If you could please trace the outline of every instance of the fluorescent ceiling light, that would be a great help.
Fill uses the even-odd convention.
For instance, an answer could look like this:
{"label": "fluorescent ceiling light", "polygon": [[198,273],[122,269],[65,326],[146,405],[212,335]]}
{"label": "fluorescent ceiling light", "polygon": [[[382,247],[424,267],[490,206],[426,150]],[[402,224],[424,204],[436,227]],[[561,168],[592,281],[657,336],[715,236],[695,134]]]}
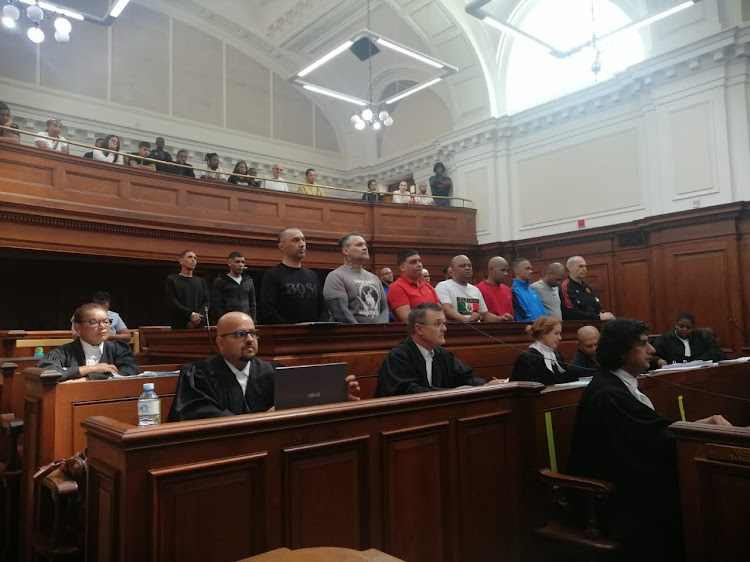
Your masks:
{"label": "fluorescent ceiling light", "polygon": [[485,16],[482,21],[495,28],[513,37],[531,41],[550,51],[550,53],[556,56],[559,51],[555,48],[541,40],[519,29],[508,24],[503,23],[489,16]]}
{"label": "fluorescent ceiling light", "polygon": [[46,2],[40,1],[36,3],[39,7],[45,10],[53,12],[57,12],[58,11],[58,7],[54,5],[48,3]]}
{"label": "fluorescent ceiling light", "polygon": [[378,38],[377,43],[408,56],[434,67],[440,69],[444,68],[444,65],[411,50],[400,45],[393,43],[382,38]]}
{"label": "fluorescent ceiling light", "polygon": [[325,95],[344,101],[363,107],[369,105],[365,101],[352,97],[330,90],[309,84],[304,84],[303,88],[313,92],[319,93]]}
{"label": "fluorescent ceiling light", "polygon": [[693,0],[689,0],[672,8],[637,21],[632,22],[627,25],[608,33],[597,39],[601,40],[612,37],[614,35],[627,30],[637,30],[641,28],[652,24],[660,20],[668,17],[692,6],[696,2]]}
{"label": "fluorescent ceiling light", "polygon": [[79,20],[82,21],[85,19],[84,16],[76,12],[70,10],[64,9],[62,9],[61,12],[64,15],[73,19]]}
{"label": "fluorescent ceiling light", "polygon": [[386,104],[391,104],[404,98],[421,90],[431,86],[442,80],[441,76],[432,80],[416,86],[401,93],[389,99],[384,102]]}
{"label": "fluorescent ceiling light", "polygon": [[128,4],[130,0],[118,0],[111,10],[108,16],[115,18],[119,16]]}
{"label": "fluorescent ceiling light", "polygon": [[353,41],[349,40],[328,53],[301,71],[296,75],[300,77],[304,77],[317,68],[321,66],[335,57],[353,45]]}
{"label": "fluorescent ceiling light", "polygon": [[36,0],[18,0],[22,3],[32,5],[36,4]]}

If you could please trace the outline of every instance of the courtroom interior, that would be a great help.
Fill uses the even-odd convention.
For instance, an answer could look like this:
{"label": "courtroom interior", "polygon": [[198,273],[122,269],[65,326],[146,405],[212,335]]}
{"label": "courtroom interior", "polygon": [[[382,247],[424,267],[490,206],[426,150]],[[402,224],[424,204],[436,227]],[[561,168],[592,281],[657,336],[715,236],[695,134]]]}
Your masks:
{"label": "courtroom interior", "polygon": [[[743,522],[750,494],[750,238],[750,0],[2,0],[0,57],[0,562],[50,560],[386,560],[417,561],[746,560],[750,539]],[[284,392],[280,376],[312,376],[311,364],[328,373]],[[295,391],[302,407],[278,406]],[[337,399],[326,399],[332,372]]]}

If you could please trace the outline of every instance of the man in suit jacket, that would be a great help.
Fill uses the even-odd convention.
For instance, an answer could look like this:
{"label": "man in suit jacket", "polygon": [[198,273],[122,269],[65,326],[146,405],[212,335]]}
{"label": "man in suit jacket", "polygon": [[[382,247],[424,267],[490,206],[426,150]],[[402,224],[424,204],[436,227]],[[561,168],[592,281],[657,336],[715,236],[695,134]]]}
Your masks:
{"label": "man in suit jacket", "polygon": [[128,344],[121,341],[108,340],[110,320],[106,309],[96,302],[80,306],[74,313],[74,328],[81,336],[74,341],[54,349],[38,362],[37,367],[55,370],[63,374],[61,382],[76,380],[99,380],[110,378],[115,374],[126,376],[138,375],[139,371],[135,358]]}
{"label": "man in suit jacket", "polygon": [[[572,438],[569,471],[575,475],[605,480],[616,484],[616,494],[610,504],[604,524],[605,532],[622,541],[625,551],[624,560],[672,561],[682,560],[682,544],[679,483],[674,437],[668,426],[673,422],[659,415],[648,397],[639,391],[637,377],[647,370],[654,349],[648,342],[648,327],[645,323],[627,318],[618,318],[603,325],[596,354],[601,370],[597,372],[584,392],[578,405]],[[695,422],[721,425],[730,425],[723,417],[718,415]]]}

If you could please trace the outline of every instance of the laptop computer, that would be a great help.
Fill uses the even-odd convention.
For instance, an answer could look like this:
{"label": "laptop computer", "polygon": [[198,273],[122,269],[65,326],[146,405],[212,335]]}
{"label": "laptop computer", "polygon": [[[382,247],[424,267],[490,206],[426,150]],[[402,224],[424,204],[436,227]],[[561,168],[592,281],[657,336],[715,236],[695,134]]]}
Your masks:
{"label": "laptop computer", "polygon": [[280,367],[276,368],[275,381],[275,394],[274,401],[276,410],[310,406],[348,401],[348,386],[345,381],[348,371],[348,363],[332,363],[327,364]]}

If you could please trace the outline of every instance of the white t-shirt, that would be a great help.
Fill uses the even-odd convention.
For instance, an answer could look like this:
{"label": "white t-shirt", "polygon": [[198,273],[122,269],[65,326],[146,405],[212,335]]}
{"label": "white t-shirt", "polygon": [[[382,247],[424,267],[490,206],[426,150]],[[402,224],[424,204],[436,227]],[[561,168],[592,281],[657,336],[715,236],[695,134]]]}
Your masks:
{"label": "white t-shirt", "polygon": [[413,196],[413,204],[420,205],[434,205],[434,199],[427,194],[422,194],[418,193]]}
{"label": "white t-shirt", "polygon": [[66,139],[62,135],[56,138],[50,136],[45,131],[37,133],[45,138],[36,137],[36,140],[45,142],[45,143],[49,149],[60,152],[67,148]]}
{"label": "white t-shirt", "polygon": [[[111,152],[106,153],[100,150],[93,150],[93,160],[101,161],[123,165],[123,156],[115,154]],[[115,161],[115,157],[118,159]]]}
{"label": "white t-shirt", "polygon": [[439,283],[435,288],[437,294],[441,303],[449,304],[459,313],[463,315],[469,316],[475,311],[482,314],[488,311],[483,297],[479,289],[472,284],[462,285],[452,280],[446,280]]}
{"label": "white t-shirt", "polygon": [[263,188],[277,191],[288,192],[289,190],[287,185],[284,181],[268,180],[264,180],[263,184]]}
{"label": "white t-shirt", "polygon": [[213,179],[226,180],[228,177],[223,171],[219,165],[214,171],[204,172],[205,179]]}
{"label": "white t-shirt", "polygon": [[400,191],[396,191],[393,195],[392,202],[398,204],[406,204],[410,202],[412,197],[411,193],[407,192],[400,193]]}

